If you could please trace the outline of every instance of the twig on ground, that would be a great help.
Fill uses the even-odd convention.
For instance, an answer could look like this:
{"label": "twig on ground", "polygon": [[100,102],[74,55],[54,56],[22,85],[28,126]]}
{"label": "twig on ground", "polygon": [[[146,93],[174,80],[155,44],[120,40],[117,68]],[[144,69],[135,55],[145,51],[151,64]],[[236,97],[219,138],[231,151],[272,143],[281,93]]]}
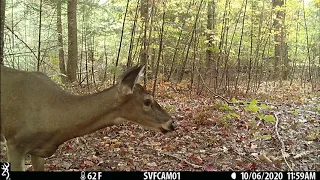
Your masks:
{"label": "twig on ground", "polygon": [[225,98],[226,97],[221,96],[214,92],[207,86],[206,85],[202,76],[197,67],[197,71],[201,80],[203,85],[205,86],[207,90],[213,94],[214,94],[214,96],[219,98],[223,100],[229,104],[230,104],[232,103]]}
{"label": "twig on ground", "polygon": [[277,116],[277,113],[274,113],[274,116],[276,120],[275,128],[276,134],[281,144],[281,152],[283,157],[286,164],[290,170],[291,172],[292,170],[292,169],[290,165],[288,163],[285,156],[285,147],[284,143],[281,138],[279,133],[278,128],[279,120]]}
{"label": "twig on ground", "polygon": [[[233,152],[238,155],[251,162],[252,163],[256,163],[256,161],[245,154],[242,154],[237,151],[233,149],[230,149],[230,152]],[[266,165],[262,163],[261,166],[262,166],[268,170],[269,166]],[[273,169],[274,168],[279,171],[281,171],[281,169],[273,165]]]}
{"label": "twig on ground", "polygon": [[159,153],[165,155],[173,157],[183,162],[184,162],[189,165],[193,167],[194,168],[198,168],[196,169],[201,168],[202,170],[203,167],[192,163],[175,155],[167,153],[168,152],[165,152],[158,150]]}
{"label": "twig on ground", "polygon": [[320,116],[320,113],[315,112],[307,110],[302,110],[300,109],[296,111],[301,112],[303,112],[315,115]]}

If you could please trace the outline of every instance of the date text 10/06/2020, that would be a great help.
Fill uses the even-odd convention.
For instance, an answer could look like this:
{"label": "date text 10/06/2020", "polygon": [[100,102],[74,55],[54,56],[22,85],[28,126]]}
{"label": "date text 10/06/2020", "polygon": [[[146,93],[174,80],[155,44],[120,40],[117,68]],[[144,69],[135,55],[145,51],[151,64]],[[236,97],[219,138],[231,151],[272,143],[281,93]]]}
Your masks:
{"label": "date text 10/06/2020", "polygon": [[244,180],[285,180],[285,179],[290,180],[316,180],[316,172],[314,171],[292,171],[288,172],[240,172],[241,179]]}

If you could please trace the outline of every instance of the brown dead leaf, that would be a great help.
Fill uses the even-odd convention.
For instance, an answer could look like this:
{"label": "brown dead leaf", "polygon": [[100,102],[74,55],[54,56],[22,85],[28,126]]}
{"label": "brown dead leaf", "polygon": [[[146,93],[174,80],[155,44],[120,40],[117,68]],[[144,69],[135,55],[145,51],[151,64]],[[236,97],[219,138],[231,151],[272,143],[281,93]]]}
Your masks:
{"label": "brown dead leaf", "polygon": [[185,166],[185,163],[183,162],[181,162],[177,165],[182,168]]}
{"label": "brown dead leaf", "polygon": [[156,167],[158,165],[154,162],[150,163],[147,163],[147,165],[152,167]]}
{"label": "brown dead leaf", "polygon": [[72,164],[73,163],[67,162],[63,162],[59,165],[63,168],[66,169],[70,169],[70,168]]}
{"label": "brown dead leaf", "polygon": [[268,164],[272,164],[272,163],[271,159],[266,156],[266,154],[262,153],[259,155],[258,154],[258,158],[263,162]]}
{"label": "brown dead leaf", "polygon": [[214,168],[210,165],[208,165],[204,167],[204,170],[207,171],[214,171]]}
{"label": "brown dead leaf", "polygon": [[163,149],[164,150],[166,150],[167,151],[176,149],[176,147],[172,145],[166,145],[168,146],[164,146]]}
{"label": "brown dead leaf", "polygon": [[304,151],[294,156],[293,158],[296,159],[302,158],[302,157],[307,155],[310,154],[310,151]]}
{"label": "brown dead leaf", "polygon": [[83,165],[89,167],[93,166],[94,164],[92,161],[86,160],[84,162],[83,160]]}

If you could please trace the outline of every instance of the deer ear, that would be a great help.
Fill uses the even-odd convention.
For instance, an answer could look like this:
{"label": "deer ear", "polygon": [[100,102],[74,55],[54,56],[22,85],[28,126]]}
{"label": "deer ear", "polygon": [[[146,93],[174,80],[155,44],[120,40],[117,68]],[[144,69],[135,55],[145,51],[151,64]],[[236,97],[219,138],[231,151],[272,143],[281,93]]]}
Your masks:
{"label": "deer ear", "polygon": [[145,66],[134,66],[123,73],[122,77],[119,83],[119,92],[123,95],[128,95],[133,93],[134,88],[135,84],[137,84],[138,83],[140,79],[143,74]]}

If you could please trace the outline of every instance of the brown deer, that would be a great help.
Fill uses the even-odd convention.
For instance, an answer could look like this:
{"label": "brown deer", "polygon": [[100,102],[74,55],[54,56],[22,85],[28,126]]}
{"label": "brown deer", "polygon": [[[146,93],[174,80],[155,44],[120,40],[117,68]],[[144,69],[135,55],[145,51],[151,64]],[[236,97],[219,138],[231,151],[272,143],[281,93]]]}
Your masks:
{"label": "brown deer", "polygon": [[1,139],[6,140],[8,160],[11,164],[12,171],[24,171],[24,166],[25,156],[30,154],[33,168],[36,171],[44,171],[44,158],[51,156],[63,142],[73,138],[85,135],[106,127],[119,124],[127,120],[141,125],[147,128],[165,133],[170,132],[174,130],[173,121],[168,114],[141,85],[137,84],[139,78],[145,67],[140,66],[136,66],[126,71],[120,80],[117,84],[101,92],[89,95],[81,96],[71,94],[65,91],[44,74],[39,72],[29,72],[21,71],[6,67],[1,65]]}

